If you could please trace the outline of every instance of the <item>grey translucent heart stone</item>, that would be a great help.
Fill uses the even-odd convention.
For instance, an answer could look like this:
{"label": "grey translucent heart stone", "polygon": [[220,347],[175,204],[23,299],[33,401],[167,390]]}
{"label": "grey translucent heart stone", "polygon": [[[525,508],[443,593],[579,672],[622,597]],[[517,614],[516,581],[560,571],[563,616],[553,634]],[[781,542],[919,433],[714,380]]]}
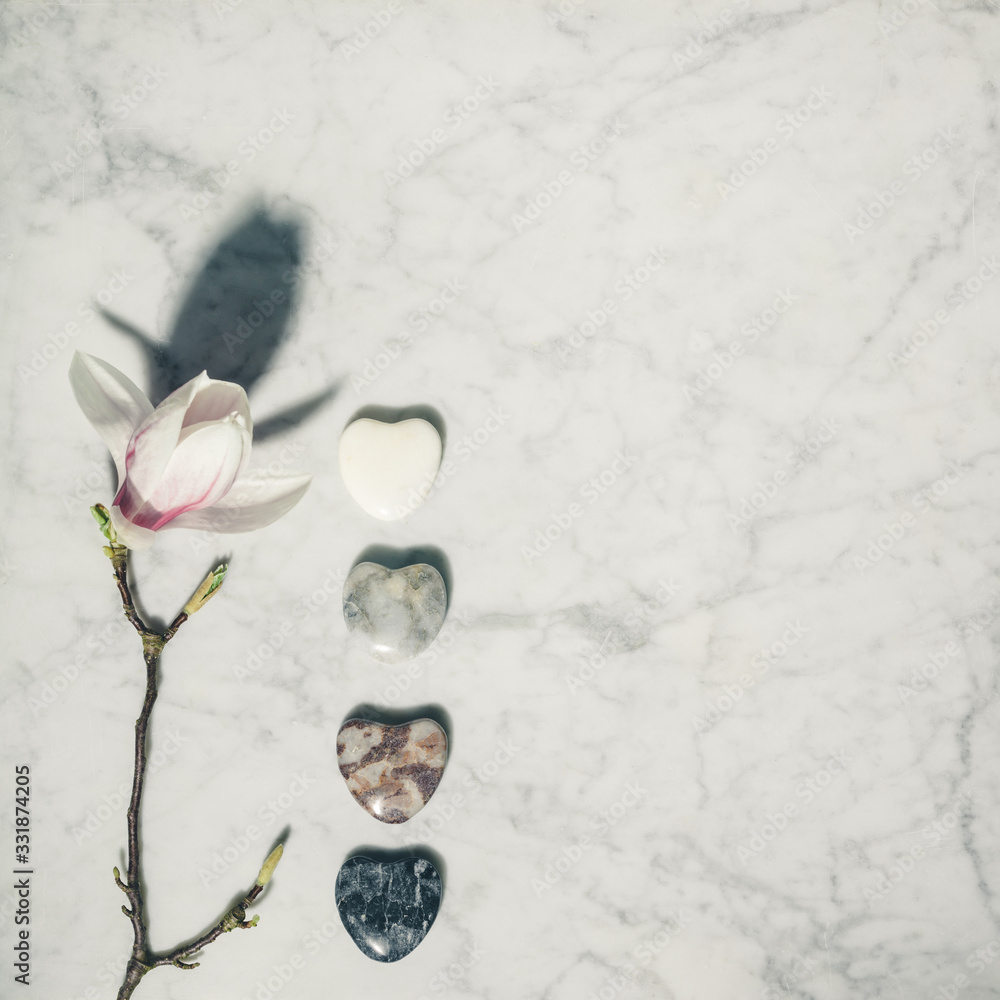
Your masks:
{"label": "grey translucent heart stone", "polygon": [[440,573],[432,566],[422,563],[391,570],[379,564],[364,562],[354,567],[345,581],[343,603],[344,618],[352,641],[375,659],[385,664],[395,664],[416,657],[432,643],[445,619],[447,603],[446,587]]}

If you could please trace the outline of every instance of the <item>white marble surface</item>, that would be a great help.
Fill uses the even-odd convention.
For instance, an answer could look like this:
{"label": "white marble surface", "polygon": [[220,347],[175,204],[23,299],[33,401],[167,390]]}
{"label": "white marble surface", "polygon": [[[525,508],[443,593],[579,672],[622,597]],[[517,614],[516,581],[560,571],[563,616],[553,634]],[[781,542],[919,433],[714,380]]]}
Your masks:
{"label": "white marble surface", "polygon": [[[73,346],[108,360],[154,392],[140,343],[93,312],[95,304],[162,341],[215,246],[253,215],[301,227],[300,277],[252,292],[294,296],[287,338],[249,394],[256,423],[338,382],[337,395],[300,424],[255,446],[255,461],[316,478],[301,506],[268,530],[227,539],[170,531],[134,560],[139,596],[149,614],[170,617],[217,556],[232,558],[223,592],[167,649],[150,743],[156,762],[142,816],[152,945],[164,949],[197,932],[248,886],[276,836],[290,828],[284,860],[259,908],[260,926],[214,943],[197,971],[158,970],[137,990],[142,1000],[354,996],[506,998],[983,998],[1000,996],[997,649],[1000,607],[998,354],[997,5],[987,2],[669,4],[576,2],[556,4],[164,2],[110,5],[8,3],[3,12],[3,476],[4,866],[12,846],[12,764],[33,769],[33,986],[16,994],[52,1000],[111,999],[132,938],[110,870],[120,860],[141,667],[86,505],[112,498],[105,448],[76,409],[65,377]],[[381,667],[348,646],[338,601],[343,574],[370,544],[439,547],[451,562],[451,607],[442,637],[410,670]],[[450,719],[451,757],[439,790],[417,819],[391,832],[356,807],[335,768],[339,724],[362,702],[396,710],[439,704]],[[434,931],[406,961],[383,967],[364,959],[340,927],[332,896],[337,869],[351,850],[423,843],[444,861],[445,899]],[[435,492],[402,523],[378,523],[349,499],[336,467],[339,433],[361,407],[433,407],[446,425],[445,457]],[[0,891],[3,995],[12,995],[10,889]]]}

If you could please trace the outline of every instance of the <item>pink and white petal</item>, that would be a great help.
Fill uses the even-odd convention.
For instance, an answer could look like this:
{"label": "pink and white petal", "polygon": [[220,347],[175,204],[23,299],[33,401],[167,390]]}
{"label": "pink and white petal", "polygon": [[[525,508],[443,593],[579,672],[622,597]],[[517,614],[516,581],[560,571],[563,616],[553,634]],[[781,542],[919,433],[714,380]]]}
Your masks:
{"label": "pink and white petal", "polygon": [[151,403],[132,381],[104,360],[76,351],[69,369],[70,383],[77,401],[86,417],[99,433],[110,451],[118,471],[119,485],[124,478],[127,447],[134,431],[153,410]]}
{"label": "pink and white petal", "polygon": [[188,511],[163,526],[167,528],[186,528],[221,533],[242,533],[263,527],[277,520],[298,503],[310,485],[312,477],[307,475],[274,476],[253,473],[240,479],[220,502],[211,507]]}
{"label": "pink and white petal", "polygon": [[151,547],[155,539],[155,531],[133,524],[122,512],[117,505],[111,507],[110,514],[111,523],[117,534],[118,541],[129,549],[136,550],[143,550]]}
{"label": "pink and white petal", "polygon": [[252,436],[252,420],[247,396],[243,387],[235,383],[209,379],[208,383],[198,390],[192,399],[184,419],[184,428],[194,424],[220,420],[234,413],[239,413]]}
{"label": "pink and white petal", "polygon": [[235,411],[221,419],[192,424],[186,424],[182,430],[178,442],[178,448],[190,437],[194,434],[209,427],[216,427],[225,424],[241,436],[243,452],[240,468],[234,480],[238,478],[249,459],[252,443],[252,432],[247,428],[242,415]]}
{"label": "pink and white petal", "polygon": [[155,530],[186,511],[211,506],[223,498],[233,486],[243,463],[248,441],[245,431],[233,420],[228,419],[202,426],[183,438],[174,450],[155,489],[135,517],[136,521]]}
{"label": "pink and white petal", "polygon": [[136,429],[129,444],[126,460],[127,473],[136,493],[147,498],[151,496],[164,472],[179,439],[188,409],[195,395],[212,380],[203,372],[170,394],[148,415]]}
{"label": "pink and white petal", "polygon": [[135,518],[145,504],[145,499],[135,491],[130,480],[126,477],[114,500],[114,505],[120,508],[123,516],[131,520]]}

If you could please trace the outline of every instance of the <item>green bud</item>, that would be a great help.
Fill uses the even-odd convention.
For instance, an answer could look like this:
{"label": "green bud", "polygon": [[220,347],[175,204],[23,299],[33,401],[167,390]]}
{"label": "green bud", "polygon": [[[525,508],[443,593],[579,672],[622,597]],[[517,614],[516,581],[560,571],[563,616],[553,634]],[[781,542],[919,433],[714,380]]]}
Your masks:
{"label": "green bud", "polygon": [[111,522],[110,513],[101,503],[90,507],[90,511],[105,538],[113,544],[117,544],[117,536],[114,528]]}
{"label": "green bud", "polygon": [[228,564],[222,564],[211,571],[182,610],[189,617],[202,608],[221,586],[228,571]]}
{"label": "green bud", "polygon": [[257,877],[256,884],[263,887],[269,882],[279,861],[280,861],[283,851],[283,844],[279,844],[266,859]]}

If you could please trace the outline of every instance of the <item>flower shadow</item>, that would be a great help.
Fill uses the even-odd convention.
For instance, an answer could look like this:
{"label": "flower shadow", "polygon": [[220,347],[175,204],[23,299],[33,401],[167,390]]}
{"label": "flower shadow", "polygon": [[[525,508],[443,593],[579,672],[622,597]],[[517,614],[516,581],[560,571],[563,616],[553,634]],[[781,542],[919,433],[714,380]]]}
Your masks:
{"label": "flower shadow", "polygon": [[[238,383],[250,394],[256,384],[271,366],[278,351],[287,340],[306,261],[303,260],[304,228],[298,221],[275,216],[263,208],[256,208],[220,240],[187,290],[165,342],[158,341],[105,308],[99,312],[113,326],[139,344],[146,356],[151,401],[156,405],[171,392],[204,370],[211,378]],[[342,383],[338,380],[324,389],[255,424],[254,441],[260,441],[298,426],[332,400]]]}

